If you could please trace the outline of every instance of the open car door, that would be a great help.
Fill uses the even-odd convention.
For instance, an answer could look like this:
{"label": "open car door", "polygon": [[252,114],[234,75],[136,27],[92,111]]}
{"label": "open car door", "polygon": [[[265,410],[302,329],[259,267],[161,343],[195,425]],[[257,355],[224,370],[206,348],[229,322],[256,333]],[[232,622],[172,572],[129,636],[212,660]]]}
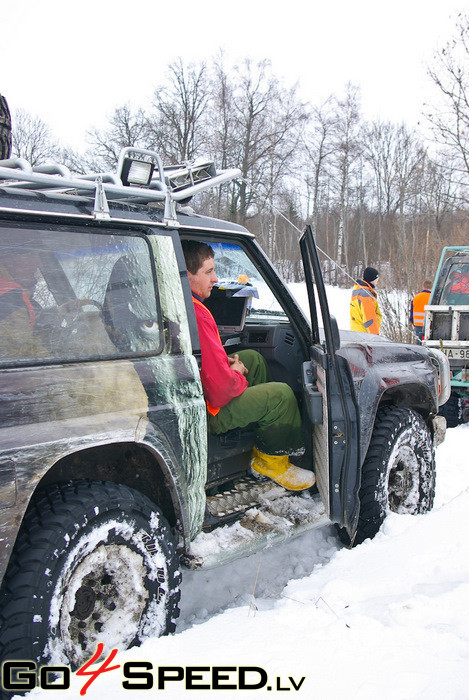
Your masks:
{"label": "open car door", "polygon": [[[340,347],[340,339],[336,319],[330,316],[318,253],[311,228],[309,225],[300,239],[300,245],[311,314],[312,330],[310,349],[310,361],[303,364],[303,389],[305,402],[313,428],[313,454],[318,488],[331,521],[345,528],[353,542],[358,519],[360,478],[359,445],[359,413],[350,370],[347,361],[336,352]],[[315,288],[324,329],[324,339],[320,336]]]}

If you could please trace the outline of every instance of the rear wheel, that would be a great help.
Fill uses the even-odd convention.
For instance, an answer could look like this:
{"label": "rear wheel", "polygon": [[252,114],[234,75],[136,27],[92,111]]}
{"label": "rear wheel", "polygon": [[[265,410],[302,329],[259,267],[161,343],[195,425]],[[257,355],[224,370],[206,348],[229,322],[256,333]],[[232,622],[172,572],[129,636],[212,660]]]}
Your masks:
{"label": "rear wheel", "polygon": [[12,140],[11,137],[11,119],[9,109],[6,101],[4,97],[0,94],[0,160],[9,158],[11,153]]}
{"label": "rear wheel", "polygon": [[449,428],[457,427],[461,422],[461,416],[460,399],[459,395],[452,391],[450,396],[447,402],[441,406],[438,413],[446,418],[447,426]]}
{"label": "rear wheel", "polygon": [[461,419],[462,423],[468,423],[469,421],[469,397],[465,396],[467,397],[462,398],[461,401]]}
{"label": "rear wheel", "polygon": [[103,482],[76,481],[65,485],[56,485],[38,495],[25,517],[21,532],[18,538],[2,591],[0,646],[1,659],[28,659],[70,664],[74,668],[79,667],[93,655],[99,642],[103,642],[105,649],[117,648],[122,650],[137,644],[149,636],[156,637],[175,630],[174,620],[179,613],[178,609],[180,576],[173,537],[168,524],[160,512],[145,496],[124,486]]}
{"label": "rear wheel", "polygon": [[[362,469],[359,518],[354,545],[359,544],[368,538],[373,538],[379,530],[389,512],[412,514],[424,513],[432,509],[435,491],[435,467],[433,443],[430,431],[421,416],[411,409],[391,407],[383,407],[378,412],[372,437]],[[351,544],[345,533],[341,530],[341,539]]]}

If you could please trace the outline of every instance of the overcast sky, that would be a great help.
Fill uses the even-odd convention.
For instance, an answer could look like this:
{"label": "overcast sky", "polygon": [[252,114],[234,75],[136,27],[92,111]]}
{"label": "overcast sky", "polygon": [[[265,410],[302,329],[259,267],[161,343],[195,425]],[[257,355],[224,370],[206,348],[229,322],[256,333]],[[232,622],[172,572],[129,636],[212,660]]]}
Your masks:
{"label": "overcast sky", "polygon": [[223,47],[230,62],[245,57],[271,60],[274,72],[288,87],[297,81],[302,99],[319,105],[330,93],[341,95],[348,81],[360,86],[365,117],[417,124],[424,100],[432,95],[425,69],[435,50],[453,35],[457,12],[466,9],[467,3],[457,0],[393,0],[387,3],[369,0],[287,0],[283,3],[272,0],[84,0],[74,3],[63,0],[16,0],[2,3],[0,54],[0,91],[8,99],[11,109],[24,108],[46,121],[62,144],[78,148],[83,147],[86,130],[93,126],[103,127],[115,107],[129,102],[135,107],[147,105],[155,87],[163,80],[168,63],[180,56],[186,61],[210,59]]}

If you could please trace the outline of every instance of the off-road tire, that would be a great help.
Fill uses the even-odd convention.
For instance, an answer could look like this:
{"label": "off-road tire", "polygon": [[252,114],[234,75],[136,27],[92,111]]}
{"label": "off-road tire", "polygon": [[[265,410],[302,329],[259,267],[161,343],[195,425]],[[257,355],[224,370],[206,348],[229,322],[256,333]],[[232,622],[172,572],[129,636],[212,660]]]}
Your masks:
{"label": "off-road tire", "polygon": [[11,118],[7,102],[4,97],[0,94],[0,160],[9,158],[11,154],[12,143],[11,130]]}
{"label": "off-road tire", "polygon": [[460,399],[459,395],[452,391],[451,394],[447,402],[441,406],[439,410],[439,414],[446,418],[447,427],[450,428],[456,427],[461,424],[462,420],[461,415]]}
{"label": "off-road tire", "polygon": [[149,636],[154,637],[174,631],[178,610],[180,574],[173,535],[167,522],[158,509],[143,495],[127,487],[112,483],[80,480],[50,487],[35,498],[26,515],[13,553],[2,589],[0,613],[0,662],[9,659],[26,659],[44,663],[50,660],[77,668],[94,654],[98,642],[121,650],[137,644]]}
{"label": "off-road tire", "polygon": [[[387,515],[391,512],[414,514],[426,513],[432,509],[435,491],[435,464],[433,442],[429,429],[420,415],[411,409],[391,407],[383,407],[378,411],[372,436],[366,457],[363,463],[359,496],[360,506],[357,530],[353,544],[358,545],[368,538],[374,538]],[[342,529],[339,537],[350,546],[350,539]]]}

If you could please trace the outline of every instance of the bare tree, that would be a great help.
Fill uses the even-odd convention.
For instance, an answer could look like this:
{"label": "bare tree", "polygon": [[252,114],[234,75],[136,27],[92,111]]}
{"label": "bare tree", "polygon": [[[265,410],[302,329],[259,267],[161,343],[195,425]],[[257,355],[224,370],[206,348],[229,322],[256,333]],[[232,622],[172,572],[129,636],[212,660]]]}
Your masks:
{"label": "bare tree", "polygon": [[407,243],[408,233],[406,222],[408,218],[412,219],[412,215],[415,211],[423,181],[423,177],[427,156],[426,151],[416,134],[402,125],[398,130],[394,159],[395,157],[394,169],[395,175],[394,182],[397,198],[397,220],[398,234],[396,238],[398,250],[401,255],[411,256],[403,259],[408,262],[413,261],[415,252],[415,226],[411,226],[412,245],[409,250]]}
{"label": "bare tree", "polygon": [[206,77],[206,68],[204,63],[186,65],[180,58],[169,65],[167,84],[158,87],[155,91],[153,103],[154,113],[147,122],[153,146],[165,159],[175,163],[189,161],[200,155],[205,142],[204,125],[203,121],[208,101],[208,91]]}
{"label": "bare tree", "polygon": [[434,64],[428,71],[430,77],[437,88],[442,99],[442,108],[438,107],[428,110],[427,117],[432,127],[436,139],[453,157],[453,162],[456,167],[456,171],[467,185],[469,181],[469,14],[460,13],[458,17],[455,36],[446,46],[435,55]]}
{"label": "bare tree", "polygon": [[394,191],[393,187],[395,158],[394,158],[396,126],[390,122],[377,121],[367,126],[365,130],[365,144],[364,151],[365,157],[373,172],[375,184],[374,191],[374,203],[377,213],[377,235],[378,239],[377,252],[377,259],[381,261],[383,250],[383,220],[385,216],[390,214],[395,205],[393,203]]}
{"label": "bare tree", "polygon": [[430,273],[426,268],[431,259],[428,251],[432,239],[437,239],[438,247],[441,248],[443,241],[443,224],[455,207],[456,199],[455,186],[451,178],[447,177],[448,169],[452,167],[447,158],[438,157],[434,159],[428,158],[426,162],[425,179],[422,195],[425,205],[425,213],[427,220],[427,241],[425,250],[423,278],[428,278]]}
{"label": "bare tree", "polygon": [[[458,142],[440,138],[445,147],[430,160],[420,135],[404,126],[389,122],[362,123],[358,87],[347,85],[343,100],[333,95],[322,105],[305,107],[297,97],[296,87],[282,84],[272,72],[269,61],[255,63],[247,59],[234,67],[227,67],[222,52],[210,64],[184,64],[180,59],[169,65],[166,82],[155,90],[151,110],[131,110],[127,104],[115,110],[107,129],[90,132],[92,149],[83,154],[63,150],[68,166],[79,172],[113,168],[122,146],[148,147],[160,153],[165,162],[181,162],[207,155],[221,168],[239,167],[242,178],[193,198],[192,205],[210,214],[249,225],[266,251],[288,278],[298,278],[297,230],[311,219],[320,245],[332,259],[323,266],[329,282],[338,283],[337,262],[350,274],[360,275],[363,265],[372,264],[380,269],[382,282],[388,290],[399,288],[409,295],[423,274],[432,274],[439,249],[446,240],[455,245],[466,241],[469,227],[465,205],[455,206],[455,195],[465,169],[463,146],[467,137],[464,120],[465,78],[445,52],[441,59],[458,87]],[[467,54],[467,21],[457,42],[449,47],[460,59]],[[439,125],[447,128],[446,114],[438,114]],[[443,87],[442,76],[434,74]],[[350,283],[347,273],[342,280]]]}
{"label": "bare tree", "polygon": [[59,158],[60,150],[59,144],[53,137],[49,126],[39,116],[34,116],[22,109],[17,109],[14,114],[12,129],[12,155],[26,159],[32,165],[38,165]]}
{"label": "bare tree", "polygon": [[88,132],[88,140],[90,148],[79,161],[83,162],[88,169],[98,171],[115,168],[121,150],[126,147],[134,147],[147,148],[149,139],[146,114],[143,109],[133,111],[128,103],[115,109],[110,119],[110,126],[103,130],[95,128]]}
{"label": "bare tree", "polygon": [[96,172],[99,167],[95,161],[94,156],[91,157],[91,163],[88,154],[81,153],[70,148],[67,147],[62,149],[60,160],[72,173],[83,174],[91,171]]}
{"label": "bare tree", "polygon": [[[224,53],[220,52],[214,61],[209,82],[209,105],[206,116],[206,134],[208,147],[210,155],[219,167],[224,169],[236,166],[237,162],[233,104],[235,86],[225,65]],[[228,218],[234,218],[235,206],[235,194],[237,190],[237,185],[233,184],[227,188],[223,185],[219,187],[216,196],[215,206],[211,210],[217,217],[224,216]]]}
{"label": "bare tree", "polygon": [[[313,229],[316,233],[318,228],[319,202],[321,186],[327,161],[334,152],[336,145],[333,139],[337,116],[335,110],[335,100],[331,95],[323,104],[312,109],[305,132],[303,143],[306,160],[305,166],[307,171],[306,182],[308,194],[308,209],[305,217],[312,220]],[[309,209],[311,198],[312,200],[312,209],[311,216]]]}
{"label": "bare tree", "polygon": [[[210,108],[208,113],[207,128],[211,152],[217,159],[217,163],[222,168],[227,168],[233,165],[234,145],[234,114],[233,110],[234,94],[234,84],[228,73],[224,60],[224,55],[221,51],[214,61],[210,83]],[[215,128],[213,122],[216,117]]]}
{"label": "bare tree", "polygon": [[234,216],[240,223],[245,224],[247,219],[257,214],[265,204],[266,199],[270,199],[283,176],[287,174],[299,140],[299,125],[304,116],[304,110],[296,95],[296,86],[286,90],[273,75],[268,61],[262,61],[254,66],[248,58],[236,73],[237,80],[233,92],[233,130],[234,164],[242,170],[242,180],[233,195],[232,207]]}
{"label": "bare tree", "polygon": [[337,108],[336,128],[334,137],[335,145],[334,151],[335,155],[334,167],[336,174],[336,181],[338,200],[338,214],[339,218],[337,242],[337,262],[341,266],[345,263],[346,269],[349,273],[348,254],[348,231],[347,227],[349,208],[349,196],[351,187],[352,169],[358,163],[361,151],[360,130],[361,123],[360,116],[360,97],[358,87],[348,84],[346,88],[345,99],[338,101]]}

